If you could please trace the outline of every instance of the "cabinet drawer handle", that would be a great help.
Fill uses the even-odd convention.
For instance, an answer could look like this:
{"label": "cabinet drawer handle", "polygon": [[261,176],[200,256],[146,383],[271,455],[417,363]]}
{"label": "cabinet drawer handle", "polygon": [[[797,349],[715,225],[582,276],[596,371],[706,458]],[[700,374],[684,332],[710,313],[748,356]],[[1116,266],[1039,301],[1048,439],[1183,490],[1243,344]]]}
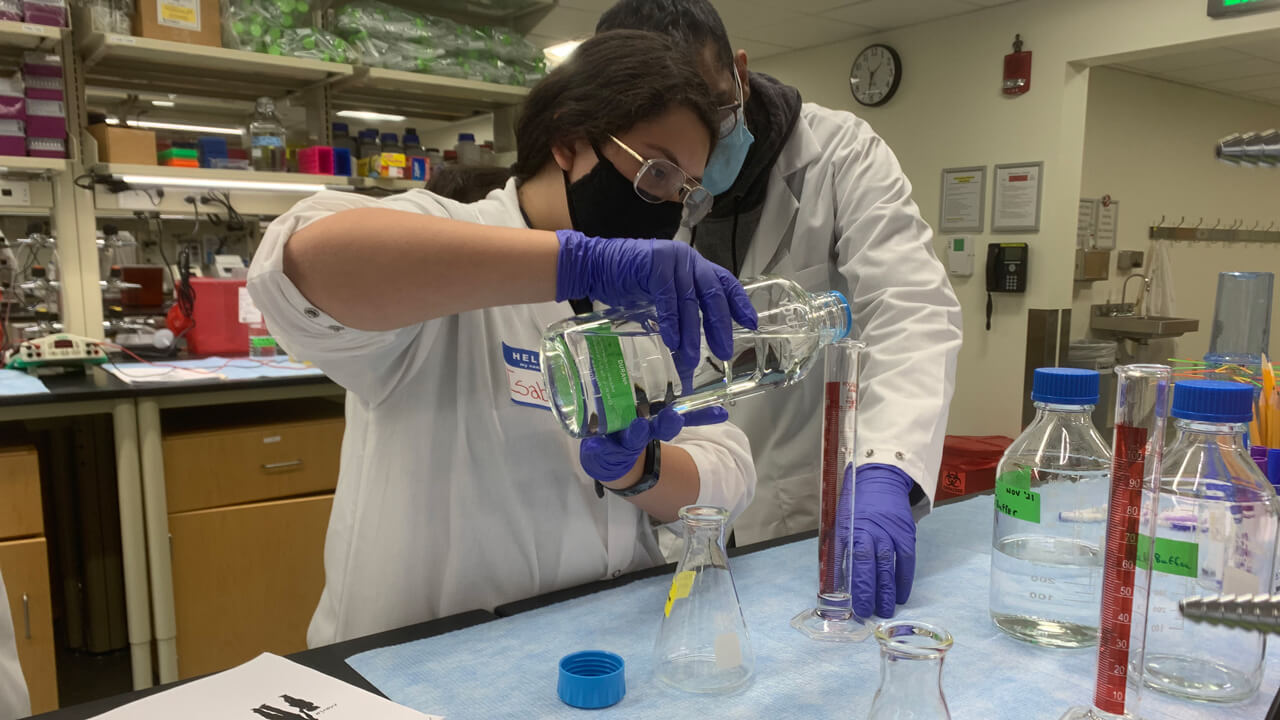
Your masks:
{"label": "cabinet drawer handle", "polygon": [[265,470],[273,470],[300,466],[304,463],[301,459],[281,462],[263,464],[261,467]]}
{"label": "cabinet drawer handle", "polygon": [[29,597],[25,592],[22,596],[25,634],[25,639],[29,640],[32,638],[30,618]]}

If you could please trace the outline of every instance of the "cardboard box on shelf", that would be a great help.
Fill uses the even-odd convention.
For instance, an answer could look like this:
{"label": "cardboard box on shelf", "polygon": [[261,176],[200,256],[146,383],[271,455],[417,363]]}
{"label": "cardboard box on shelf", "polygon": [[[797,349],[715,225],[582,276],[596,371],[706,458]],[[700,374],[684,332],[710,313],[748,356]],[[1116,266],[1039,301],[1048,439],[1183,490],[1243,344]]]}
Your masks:
{"label": "cardboard box on shelf", "polygon": [[134,34],[144,37],[175,42],[221,47],[221,22],[219,0],[138,0],[134,23]]}
{"label": "cardboard box on shelf", "polygon": [[89,125],[88,132],[97,141],[99,149],[99,162],[150,165],[157,165],[156,136],[153,131],[116,127],[104,124]]}

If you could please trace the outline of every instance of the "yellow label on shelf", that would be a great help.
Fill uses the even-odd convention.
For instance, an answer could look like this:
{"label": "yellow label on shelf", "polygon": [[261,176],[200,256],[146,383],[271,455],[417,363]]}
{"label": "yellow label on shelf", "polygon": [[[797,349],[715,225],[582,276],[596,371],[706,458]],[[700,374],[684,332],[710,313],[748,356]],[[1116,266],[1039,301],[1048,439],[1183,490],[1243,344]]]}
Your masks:
{"label": "yellow label on shelf", "polygon": [[199,32],[201,28],[200,0],[158,0],[157,5],[157,20],[160,25]]}
{"label": "yellow label on shelf", "polygon": [[683,571],[675,575],[672,583],[666,603],[664,611],[664,616],[669,617],[673,605],[675,600],[688,597],[691,591],[694,580],[696,576],[696,572],[692,571]]}

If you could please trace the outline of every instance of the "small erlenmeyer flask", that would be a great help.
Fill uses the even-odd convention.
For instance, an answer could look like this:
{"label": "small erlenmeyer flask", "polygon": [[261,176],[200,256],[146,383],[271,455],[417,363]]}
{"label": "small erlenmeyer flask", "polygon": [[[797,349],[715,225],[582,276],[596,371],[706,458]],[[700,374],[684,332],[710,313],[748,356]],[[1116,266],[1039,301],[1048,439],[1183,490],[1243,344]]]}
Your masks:
{"label": "small erlenmeyer flask", "polygon": [[879,687],[873,701],[868,720],[950,720],[950,715],[941,686],[941,676],[944,657],[953,644],[953,638],[946,630],[927,623],[906,620],[882,623],[875,629],[875,636],[880,645],[881,657],[881,678]]}
{"label": "small erlenmeyer flask", "polygon": [[752,674],[754,659],[747,630],[728,563],[724,535],[729,513],[721,507],[693,505],[681,508],[679,516],[683,523],[684,553],[677,567],[664,609],[664,616],[655,649],[655,671],[658,679],[673,687],[690,692],[711,693],[730,692],[743,686]]}

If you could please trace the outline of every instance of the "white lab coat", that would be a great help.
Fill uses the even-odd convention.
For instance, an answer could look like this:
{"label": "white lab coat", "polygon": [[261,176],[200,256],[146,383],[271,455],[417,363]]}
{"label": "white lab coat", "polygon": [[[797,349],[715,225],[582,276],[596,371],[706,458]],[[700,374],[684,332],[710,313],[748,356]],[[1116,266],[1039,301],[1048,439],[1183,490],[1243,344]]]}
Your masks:
{"label": "white lab coat", "polygon": [[[578,462],[578,445],[530,392],[541,379],[527,364],[548,324],[574,314],[568,303],[546,303],[472,311],[389,332],[369,332],[345,327],[304,298],[282,271],[283,248],[292,234],[309,223],[345,208],[382,207],[497,226],[524,227],[513,181],[469,206],[419,190],[380,200],[349,193],[324,192],[302,202],[269,226],[249,272],[248,288],[271,330],[292,354],[314,362],[348,391],[339,480],[325,545],[326,585],[308,633],[308,644],[315,646],[478,608],[485,608],[650,566],[661,560],[650,518],[631,503],[607,493],[601,500]],[[702,479],[698,502],[723,506],[737,516],[750,501],[756,480],[745,435],[731,425],[687,429],[675,442],[692,455]]]}
{"label": "white lab coat", "polygon": [[[849,113],[806,103],[794,130],[771,171],[761,221],[752,238],[740,276],[746,278],[766,273],[788,276],[812,291],[838,289],[851,301],[855,329],[851,336],[867,342],[860,377],[857,439],[859,464],[880,463],[898,466],[919,484],[930,499],[915,510],[926,513],[934,495],[961,337],[961,310],[945,271],[931,248],[932,233],[911,198],[911,186],[890,149],[866,122]],[[821,361],[800,385],[739,402],[730,417],[750,438],[759,480],[754,502],[733,526],[740,545],[796,532],[817,526],[823,369]]]}
{"label": "white lab coat", "polygon": [[17,654],[15,630],[9,611],[9,603],[2,576],[0,576],[0,720],[14,720],[31,715],[28,692]]}

